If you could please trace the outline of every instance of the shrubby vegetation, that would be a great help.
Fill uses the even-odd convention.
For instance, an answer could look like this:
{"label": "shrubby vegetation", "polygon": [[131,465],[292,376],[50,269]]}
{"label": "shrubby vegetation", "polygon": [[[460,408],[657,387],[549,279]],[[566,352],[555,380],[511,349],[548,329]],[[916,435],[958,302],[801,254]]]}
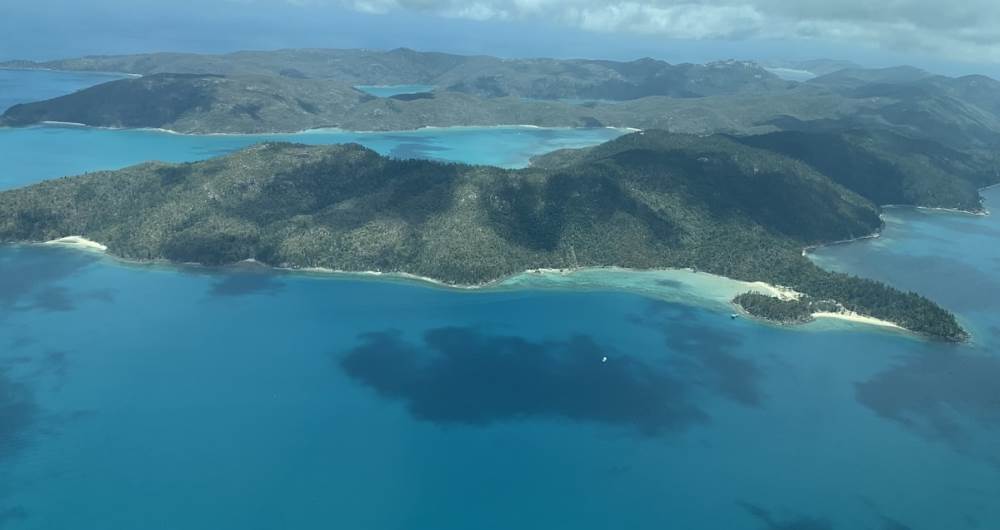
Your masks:
{"label": "shrubby vegetation", "polygon": [[842,132],[816,132],[788,131],[737,138],[744,144],[783,154],[803,161],[837,182],[878,204],[916,205],[980,211],[982,207],[978,189],[997,180],[999,165],[995,155],[959,151],[928,140],[919,140],[888,131],[870,130],[850,130]]}
{"label": "shrubby vegetation", "polygon": [[516,96],[535,99],[588,98],[624,100],[656,95],[680,97],[691,97],[782,89],[789,84],[755,63],[728,61],[705,64],[674,64],[647,58],[627,62],[581,59],[518,59],[422,52],[401,48],[389,51],[362,49],[322,49],[239,52],[223,55],[169,53],[87,57],[43,62],[11,61],[0,63],[0,67],[36,68],[124,72],[146,75],[169,73],[213,73],[230,76],[266,76],[299,79],[327,79],[350,85],[417,84],[431,85],[452,91],[492,97]]}
{"label": "shrubby vegetation", "polygon": [[699,137],[649,131],[629,135],[586,152],[577,162],[556,167],[519,170],[386,158],[358,145],[310,146],[278,143],[260,144],[224,157],[188,164],[148,163],[121,170],[60,179],[0,193],[0,241],[43,241],[69,235],[82,235],[107,245],[111,253],[130,259],[227,264],[251,258],[275,266],[407,272],[458,284],[484,283],[528,269],[615,266],[638,268],[691,267],[744,280],[762,280],[794,288],[816,299],[835,300],[848,309],[890,320],[913,330],[952,339],[965,336],[952,315],[922,297],[867,280],[821,270],[801,254],[802,246],[870,234],[881,226],[877,207],[802,163],[722,137]]}
{"label": "shrubby vegetation", "polygon": [[780,299],[776,297],[755,292],[745,292],[734,298],[733,302],[750,314],[765,319],[783,323],[801,323],[813,320],[812,313],[814,312],[811,301],[805,297],[798,299]]}

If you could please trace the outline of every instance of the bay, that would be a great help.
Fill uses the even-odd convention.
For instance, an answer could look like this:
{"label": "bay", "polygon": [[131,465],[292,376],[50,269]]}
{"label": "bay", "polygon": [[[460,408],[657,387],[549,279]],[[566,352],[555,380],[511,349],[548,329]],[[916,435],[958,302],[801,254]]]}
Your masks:
{"label": "bay", "polygon": [[[1000,378],[1000,219],[895,207],[880,238],[817,249],[811,256],[824,267],[873,277],[926,294],[956,312],[975,337],[969,344],[947,344],[862,325],[828,321],[792,328],[731,319],[706,275],[689,282],[682,276],[601,271],[582,276],[518,277],[491,290],[467,291],[393,279],[282,273],[258,268],[213,269],[124,263],[103,255],[44,245],[0,246],[0,526],[21,529],[82,528],[206,529],[231,528],[499,529],[506,528],[900,529],[989,528],[1000,526]],[[38,140],[30,157],[0,156],[0,174],[27,180],[52,176],[21,165],[56,154],[48,140]],[[142,155],[171,152],[177,135],[158,134]],[[0,131],[89,134],[91,129],[36,128]],[[985,191],[987,208],[1000,208],[1000,189]],[[124,160],[92,155],[94,169]]]}

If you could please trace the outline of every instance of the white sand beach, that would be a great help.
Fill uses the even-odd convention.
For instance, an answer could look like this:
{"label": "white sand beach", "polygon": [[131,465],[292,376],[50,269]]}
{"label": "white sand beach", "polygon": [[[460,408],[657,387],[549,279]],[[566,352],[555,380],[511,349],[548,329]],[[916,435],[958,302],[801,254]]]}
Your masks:
{"label": "white sand beach", "polygon": [[67,246],[85,250],[103,252],[107,252],[107,246],[102,244],[85,238],[81,236],[67,236],[64,237],[48,241],[42,244]]}
{"label": "white sand beach", "polygon": [[[641,270],[618,267],[594,267],[571,269],[544,268],[530,269],[499,280],[477,284],[452,284],[433,278],[405,272],[351,271],[320,267],[302,267],[280,266],[276,270],[310,274],[379,278],[386,280],[412,281],[444,288],[464,291],[518,289],[619,290],[668,301],[694,304],[727,311],[732,309],[732,299],[741,293],[752,291],[786,300],[798,300],[803,294],[787,287],[770,284],[762,281],[749,282],[684,268]],[[833,319],[902,330],[898,324],[844,310],[840,312],[816,312],[811,315],[817,319]],[[106,252],[107,246],[80,236],[65,236],[42,244],[62,245],[88,251]],[[253,259],[246,259],[244,263],[260,263]]]}
{"label": "white sand beach", "polygon": [[905,330],[902,327],[892,322],[858,314],[851,311],[844,311],[840,312],[816,312],[811,315],[818,319],[825,318],[842,320],[862,324],[872,325],[900,330]]}

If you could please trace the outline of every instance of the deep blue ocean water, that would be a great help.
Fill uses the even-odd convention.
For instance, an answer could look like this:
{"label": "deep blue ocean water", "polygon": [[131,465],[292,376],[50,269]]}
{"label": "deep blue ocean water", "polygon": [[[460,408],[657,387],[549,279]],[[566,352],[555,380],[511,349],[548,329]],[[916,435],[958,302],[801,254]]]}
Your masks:
{"label": "deep blue ocean water", "polygon": [[[821,323],[790,329],[728,318],[726,310],[708,305],[677,304],[618,290],[451,290],[410,282],[280,273],[254,269],[211,269],[125,264],[101,255],[50,246],[0,246],[0,528],[245,529],[301,528],[390,529],[632,528],[810,530],[990,529],[1000,527],[1000,266],[1000,218],[892,208],[883,237],[818,250],[814,258],[824,266],[874,277],[929,295],[957,312],[976,337],[969,345],[944,344],[860,325]],[[34,170],[0,150],[0,174],[17,176]],[[988,207],[1000,209],[1000,189],[986,192]],[[169,153],[175,137],[163,135],[161,148]],[[4,133],[34,135],[39,129],[16,129]],[[50,153],[39,141],[36,158]]]}

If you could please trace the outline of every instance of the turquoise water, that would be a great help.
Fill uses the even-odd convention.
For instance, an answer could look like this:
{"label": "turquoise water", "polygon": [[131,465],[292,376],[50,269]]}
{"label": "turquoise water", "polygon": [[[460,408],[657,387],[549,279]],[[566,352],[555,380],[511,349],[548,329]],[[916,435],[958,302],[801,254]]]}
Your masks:
{"label": "turquoise water", "polygon": [[[399,281],[284,274],[251,268],[225,270],[124,264],[100,255],[49,246],[0,246],[0,527],[20,529],[86,528],[201,529],[345,528],[382,529],[638,528],[807,530],[1000,528],[1000,272],[1000,219],[893,208],[883,238],[821,249],[814,257],[825,266],[872,276],[933,296],[958,313],[976,336],[971,345],[942,344],[857,325],[825,323],[790,329],[731,319],[718,305],[681,304],[615,290],[518,289],[470,292]],[[0,165],[6,174],[23,174],[14,163],[5,150]],[[986,192],[988,207],[1000,209],[1000,189]]]}
{"label": "turquoise water", "polygon": [[378,97],[389,97],[398,95],[428,93],[433,91],[435,87],[430,85],[408,84],[403,85],[359,85],[354,87],[359,90]]}
{"label": "turquoise water", "polygon": [[791,68],[774,67],[770,68],[764,68],[782,79],[791,81],[804,82],[817,77],[814,73],[804,70]]}
{"label": "turquoise water", "polygon": [[294,134],[248,135],[182,135],[152,130],[116,130],[68,126],[44,126],[27,128],[0,128],[0,152],[4,158],[0,170],[0,189],[16,187],[45,179],[104,169],[116,169],[148,160],[176,162],[197,160],[220,155],[263,141],[285,141],[312,144],[323,144],[357,142],[386,155],[402,158],[423,158],[512,167],[526,166],[531,156],[561,148],[589,146],[612,139],[624,133],[621,129],[599,128],[582,129],[519,127],[462,127],[396,132],[351,132],[332,130],[317,130]]}

